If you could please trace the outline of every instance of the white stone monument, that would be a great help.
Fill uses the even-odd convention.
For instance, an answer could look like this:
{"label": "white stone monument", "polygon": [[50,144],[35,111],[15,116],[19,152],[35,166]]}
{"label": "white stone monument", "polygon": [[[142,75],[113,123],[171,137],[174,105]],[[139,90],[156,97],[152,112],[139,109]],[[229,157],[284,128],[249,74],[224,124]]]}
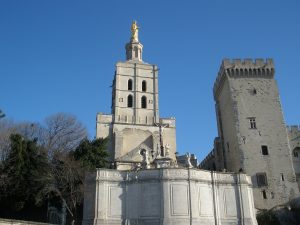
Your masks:
{"label": "white stone monument", "polygon": [[85,184],[83,225],[204,225],[231,225],[235,224],[248,225],[257,225],[253,203],[251,179],[243,174],[209,172],[192,168],[190,160],[190,155],[186,155],[186,168],[178,166],[175,158],[176,146],[175,118],[161,119],[158,114],[158,89],[157,66],[142,62],[142,46],[138,38],[138,27],[135,21],[131,28],[132,35],[130,41],[126,46],[127,62],[117,63],[115,77],[113,82],[112,115],[97,114],[97,137],[109,137],[110,141],[108,149],[111,155],[110,159],[112,163],[116,165],[116,169],[100,169],[86,176]]}

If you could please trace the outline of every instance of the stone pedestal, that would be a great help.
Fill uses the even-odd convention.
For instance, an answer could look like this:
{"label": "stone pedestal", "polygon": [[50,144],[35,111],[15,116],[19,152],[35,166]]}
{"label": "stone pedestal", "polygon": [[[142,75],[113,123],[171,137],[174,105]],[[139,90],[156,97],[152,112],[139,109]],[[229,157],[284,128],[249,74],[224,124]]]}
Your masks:
{"label": "stone pedestal", "polygon": [[251,178],[243,174],[225,173],[219,173],[195,169],[169,168],[162,168],[134,171],[123,171],[100,169],[96,172],[86,176],[84,200],[84,210],[83,225],[124,225],[122,224],[139,225],[210,225],[214,224],[223,225],[230,225],[234,224],[247,225],[257,225],[253,203]]}
{"label": "stone pedestal", "polygon": [[171,166],[172,159],[168,157],[159,157],[154,160],[155,168],[170,168]]}

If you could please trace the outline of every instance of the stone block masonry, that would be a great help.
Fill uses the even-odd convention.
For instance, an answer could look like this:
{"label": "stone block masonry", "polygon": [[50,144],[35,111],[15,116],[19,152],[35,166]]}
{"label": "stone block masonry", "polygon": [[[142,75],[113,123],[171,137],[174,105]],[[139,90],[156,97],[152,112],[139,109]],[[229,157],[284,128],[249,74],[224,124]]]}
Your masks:
{"label": "stone block masonry", "polygon": [[169,169],[155,169],[135,171],[123,171],[100,169],[86,177],[85,185],[84,208],[84,216],[83,225],[102,225],[106,224],[115,225],[127,224],[152,225],[169,225],[173,224],[188,225],[210,225],[214,224],[223,225],[235,224],[248,225],[256,225],[255,212],[253,202],[251,183],[251,178],[245,174],[221,173],[192,169],[167,168]]}
{"label": "stone block masonry", "polygon": [[[233,59],[235,60],[223,59],[213,88],[216,105],[216,111],[219,136],[212,152],[201,164],[201,168],[208,168],[215,167],[215,169],[236,172],[242,171],[251,177],[253,185],[254,200],[256,209],[269,209],[281,205],[286,204],[291,200],[299,196],[299,189],[296,179],[295,169],[294,169],[297,157],[292,158],[291,145],[295,145],[296,142],[288,139],[294,139],[297,134],[296,128],[290,129],[289,138],[283,116],[277,84],[274,78],[275,74],[274,64],[272,59],[258,59],[254,60],[250,59]],[[295,146],[294,156],[297,156],[298,148]]]}

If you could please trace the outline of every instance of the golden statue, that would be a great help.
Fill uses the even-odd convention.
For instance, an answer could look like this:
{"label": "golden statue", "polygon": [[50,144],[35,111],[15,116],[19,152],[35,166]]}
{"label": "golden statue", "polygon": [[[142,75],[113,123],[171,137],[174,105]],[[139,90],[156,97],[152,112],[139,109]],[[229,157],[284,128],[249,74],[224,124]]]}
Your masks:
{"label": "golden statue", "polygon": [[138,28],[137,23],[138,22],[134,21],[131,26],[131,40],[133,41],[137,41],[138,43],[138,34],[139,26]]}

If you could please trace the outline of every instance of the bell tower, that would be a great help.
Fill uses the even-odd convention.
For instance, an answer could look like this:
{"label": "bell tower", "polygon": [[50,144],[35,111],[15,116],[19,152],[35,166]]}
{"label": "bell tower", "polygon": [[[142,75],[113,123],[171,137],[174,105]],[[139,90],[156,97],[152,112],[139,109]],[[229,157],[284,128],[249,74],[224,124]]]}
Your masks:
{"label": "bell tower", "polygon": [[119,165],[117,169],[130,169],[132,165],[141,162],[142,158],[140,153],[146,151],[149,156],[155,155],[161,148],[160,134],[159,127],[164,126],[163,136],[164,144],[170,146],[170,157],[175,159],[176,145],[176,141],[175,118],[160,119],[159,115],[158,94],[158,67],[144,62],[142,59],[143,46],[140,42],[138,36],[139,28],[135,20],[131,26],[131,37],[129,43],[125,45],[126,53],[126,61],[117,63],[115,69],[115,73],[112,86],[112,96],[111,115],[97,114],[97,138],[101,138],[109,137],[109,144],[108,149],[111,156],[111,161]]}
{"label": "bell tower", "polygon": [[115,115],[113,119],[115,123],[137,124],[152,125],[159,122],[158,95],[158,69],[156,65],[152,65],[142,62],[142,54],[143,46],[138,39],[138,27],[136,21],[134,21],[131,27],[131,37],[130,42],[126,44],[126,54],[127,62],[118,62],[116,65],[115,75],[112,87],[113,87],[112,100],[112,114]]}

